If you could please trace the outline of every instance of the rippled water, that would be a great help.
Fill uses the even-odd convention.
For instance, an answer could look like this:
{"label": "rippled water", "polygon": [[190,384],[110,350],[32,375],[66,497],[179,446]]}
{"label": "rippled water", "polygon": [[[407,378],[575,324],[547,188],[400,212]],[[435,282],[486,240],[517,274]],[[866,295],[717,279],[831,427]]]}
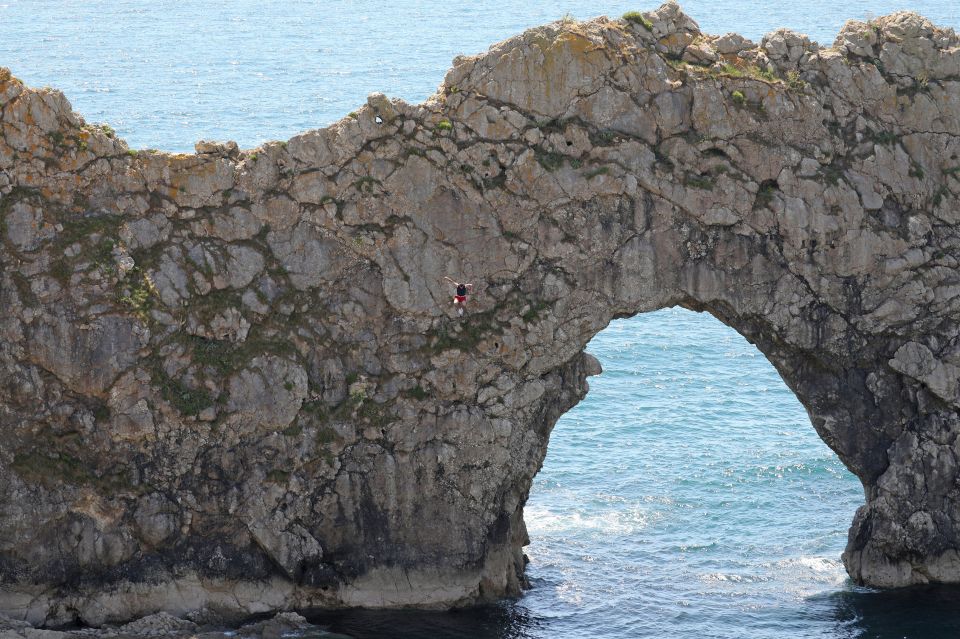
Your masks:
{"label": "rippled water", "polygon": [[[594,339],[589,348],[604,363],[605,373],[592,379],[590,396],[557,424],[543,471],[537,477],[527,509],[533,589],[520,600],[480,609],[441,614],[351,611],[315,615],[317,624],[358,637],[960,637],[960,590],[944,588],[875,592],[850,586],[839,560],[852,514],[863,498],[859,483],[816,436],[801,406],[759,351],[711,317],[671,309],[616,322]],[[434,91],[454,54],[480,52],[493,42],[568,13],[579,18],[653,7],[626,2],[570,2],[289,1],[278,3],[159,0],[46,1],[0,0],[0,63],[32,85],[61,88],[89,122],[107,121],[133,146],[188,152],[197,138],[232,139],[247,147],[327,124],[357,107],[372,90],[418,102]],[[708,32],[738,31],[754,39],[779,26],[790,26],[828,45],[846,18],[866,18],[903,8],[914,8],[940,24],[960,27],[960,2],[939,0],[902,3],[885,0],[782,2],[692,0],[683,4]]]}

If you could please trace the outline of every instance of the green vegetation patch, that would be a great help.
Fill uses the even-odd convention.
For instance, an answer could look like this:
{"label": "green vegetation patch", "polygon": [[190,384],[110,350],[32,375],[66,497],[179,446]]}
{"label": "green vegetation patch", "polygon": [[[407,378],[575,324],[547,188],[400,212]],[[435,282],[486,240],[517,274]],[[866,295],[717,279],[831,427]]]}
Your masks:
{"label": "green vegetation patch", "polygon": [[820,169],[820,176],[828,183],[835,186],[838,185],[842,178],[844,173],[843,168],[835,164],[830,164]]}
{"label": "green vegetation patch", "polygon": [[342,438],[334,429],[328,426],[324,426],[317,429],[314,439],[318,456],[325,461],[331,468],[335,462],[335,458],[330,448],[330,444],[341,442]]}
{"label": "green vegetation patch", "polygon": [[28,278],[18,271],[11,271],[10,276],[21,300],[28,305],[35,305],[37,302],[37,298],[33,292]]}
{"label": "green vegetation patch", "polygon": [[364,176],[354,182],[352,186],[360,193],[374,193],[374,186],[381,186],[382,182],[378,179],[368,176]]}
{"label": "green vegetation patch", "polygon": [[507,175],[505,171],[491,178],[483,178],[482,181],[483,188],[488,190],[493,189],[499,189],[504,187],[507,181]]}
{"label": "green vegetation patch", "polygon": [[563,164],[564,156],[558,153],[552,152],[547,152],[540,150],[535,155],[538,162],[543,168],[549,172],[557,171]]}
{"label": "green vegetation patch", "polygon": [[108,405],[104,403],[97,403],[92,410],[92,414],[97,421],[105,421],[109,419],[111,415],[111,411]]}
{"label": "green vegetation patch", "polygon": [[739,67],[732,64],[725,63],[717,73],[720,75],[736,78],[745,78],[769,82],[780,82],[781,80],[771,71],[767,69],[763,69],[755,65],[747,65],[743,67]]}
{"label": "green vegetation patch", "polygon": [[688,173],[685,179],[685,184],[692,187],[704,190],[712,190],[715,184],[714,177],[707,175],[700,175]]}
{"label": "green vegetation patch", "polygon": [[191,297],[187,309],[190,313],[195,314],[202,322],[208,322],[214,318],[217,314],[232,308],[240,308],[242,305],[242,300],[240,294],[236,291],[232,289],[218,289],[209,292],[206,295]]}
{"label": "green vegetation patch", "polygon": [[362,403],[357,412],[358,417],[369,424],[375,427],[382,427],[392,422],[395,418],[390,413],[387,406],[369,400]]}
{"label": "green vegetation patch", "polygon": [[62,222],[63,228],[56,240],[58,246],[65,248],[77,242],[81,243],[95,235],[105,237],[115,241],[118,236],[122,220],[120,216],[106,214],[102,215],[85,215],[77,216]]}
{"label": "green vegetation patch", "polygon": [[663,166],[665,170],[669,171],[673,171],[675,165],[671,158],[664,153],[662,151],[659,146],[653,149],[655,158],[655,162]]}
{"label": "green vegetation patch", "polygon": [[885,146],[893,146],[899,143],[900,139],[899,135],[891,131],[874,131],[869,133],[870,140],[877,144]]}
{"label": "green vegetation patch", "polygon": [[66,286],[69,282],[74,272],[74,270],[66,258],[61,256],[52,260],[50,267],[50,275],[60,282],[62,285]]}
{"label": "green vegetation patch", "polygon": [[301,435],[303,431],[303,426],[299,423],[294,423],[289,426],[280,432],[285,436],[290,437],[297,437]]}
{"label": "green vegetation patch", "polygon": [[502,329],[494,317],[495,309],[486,311],[468,314],[459,320],[460,332],[453,332],[444,327],[427,335],[431,338],[428,348],[432,353],[438,353],[455,348],[465,352],[476,347],[481,341],[495,334],[502,333]]}
{"label": "green vegetation patch", "polygon": [[740,66],[729,63],[722,64],[719,68],[692,64],[679,59],[666,58],[667,64],[678,71],[686,73],[693,73],[703,76],[717,79],[722,78],[731,78],[761,81],[766,83],[782,85],[792,89],[799,89],[806,86],[806,83],[799,79],[799,75],[792,80],[785,80],[769,69],[754,65],[748,65]]}
{"label": "green vegetation patch", "polygon": [[315,435],[314,440],[319,446],[323,446],[340,441],[342,439],[335,429],[328,426],[323,426],[318,428]]}
{"label": "green vegetation patch", "polygon": [[51,480],[57,480],[74,485],[90,483],[95,477],[80,460],[66,453],[55,451],[50,454],[45,454],[38,451],[34,451],[27,453],[16,453],[12,466],[13,470],[23,478],[29,480],[47,483]]}
{"label": "green vegetation patch", "polygon": [[535,322],[540,318],[544,311],[550,308],[550,304],[542,301],[539,301],[534,304],[521,316],[524,321],[528,323]]}
{"label": "green vegetation patch", "polygon": [[149,311],[155,306],[156,290],[150,278],[138,265],[129,270],[118,285],[118,302],[132,311],[134,315],[144,322],[149,321]]}
{"label": "green vegetation patch", "polygon": [[326,406],[320,399],[315,398],[313,399],[308,399],[303,402],[301,408],[301,413],[311,417],[317,422],[325,422],[329,417],[327,413]]}
{"label": "green vegetation patch", "polygon": [[214,401],[209,391],[203,388],[193,389],[186,386],[181,382],[169,376],[156,361],[150,372],[152,382],[159,388],[162,398],[171,404],[182,414],[196,416],[205,409],[214,405]]}
{"label": "green vegetation patch", "polygon": [[267,473],[265,478],[267,482],[283,485],[287,483],[290,476],[289,472],[279,469],[272,469]]}
{"label": "green vegetation patch", "polygon": [[55,146],[60,147],[65,147],[65,136],[60,130],[49,133],[47,136]]}
{"label": "green vegetation patch", "polygon": [[591,143],[595,146],[610,146],[616,141],[616,132],[608,129],[604,129],[596,132],[591,132],[590,137]]}
{"label": "green vegetation patch", "polygon": [[449,119],[444,118],[439,121],[436,126],[436,130],[441,131],[450,131],[453,129],[453,125]]}
{"label": "green vegetation patch", "polygon": [[537,121],[537,126],[544,134],[557,133],[563,133],[568,124],[571,123],[572,119],[554,118],[548,119]]}
{"label": "green vegetation patch", "polygon": [[931,204],[933,208],[939,207],[944,198],[949,192],[946,187],[941,187],[934,195],[931,199]]}
{"label": "green vegetation patch", "polygon": [[[119,242],[119,228],[122,222],[120,216],[108,215],[78,215],[62,221],[62,230],[54,240],[52,254],[57,256],[51,264],[50,274],[64,284],[68,283],[70,278],[80,264],[87,263],[90,270],[98,268],[108,273],[114,273],[116,269],[112,253]],[[67,257],[65,251],[74,244],[79,245],[79,252],[71,257]]]}
{"label": "green vegetation patch", "polygon": [[808,83],[801,79],[799,71],[792,70],[787,73],[786,82],[789,88],[794,91],[801,91],[807,87]]}
{"label": "green vegetation patch", "polygon": [[756,209],[768,207],[772,201],[775,193],[779,188],[775,180],[765,180],[760,186],[755,200],[754,207]]}
{"label": "green vegetation patch", "polygon": [[886,71],[885,66],[880,58],[872,58],[867,60],[876,67],[878,71],[881,75],[885,75]]}
{"label": "green vegetation patch", "polygon": [[62,451],[54,451],[42,452],[35,450],[28,452],[16,452],[11,468],[24,480],[49,486],[56,482],[72,485],[91,485],[105,491],[115,491],[130,485],[129,474],[126,469],[121,469],[114,473],[100,477],[90,465],[79,458]]}
{"label": "green vegetation patch", "polygon": [[639,11],[629,11],[623,14],[622,18],[628,22],[640,25],[649,31],[653,31],[653,23],[648,19]]}
{"label": "green vegetation patch", "polygon": [[259,355],[270,354],[281,356],[291,356],[296,354],[296,348],[288,342],[278,339],[260,339],[252,337],[243,342],[234,343],[228,340],[209,339],[193,335],[184,335],[181,339],[191,354],[193,363],[205,369],[211,369],[222,376],[226,376],[246,367],[250,361]]}
{"label": "green vegetation patch", "polygon": [[406,395],[416,400],[420,400],[421,401],[427,398],[429,395],[425,389],[419,384],[413,388],[406,391]]}

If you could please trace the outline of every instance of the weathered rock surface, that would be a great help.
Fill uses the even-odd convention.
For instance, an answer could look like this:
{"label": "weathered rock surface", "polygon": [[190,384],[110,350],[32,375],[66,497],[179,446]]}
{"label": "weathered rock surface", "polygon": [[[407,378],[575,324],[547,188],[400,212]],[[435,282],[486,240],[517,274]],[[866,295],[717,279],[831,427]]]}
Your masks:
{"label": "weathered rock surface", "polygon": [[[883,586],[960,581],[960,322],[960,37],[909,12],[845,26],[831,49],[783,29],[754,44],[736,35],[710,36],[669,3],[637,23],[605,19],[548,24],[456,62],[435,97],[416,107],[375,93],[363,109],[331,126],[245,152],[230,144],[198,143],[196,156],[131,151],[106,128],[85,124],[58,91],[29,89],[0,69],[0,610],[32,624],[117,623],[163,610],[179,616],[201,609],[247,614],[315,606],[451,606],[517,593],[523,585],[523,506],[556,419],[586,394],[586,377],[600,370],[583,346],[612,319],[674,305],[711,313],[758,345],[808,410],[816,431],[865,485],[865,504],[855,515],[843,561],[856,582]],[[442,275],[471,280],[477,288],[466,318],[455,317]]]}
{"label": "weathered rock surface", "polygon": [[[214,623],[202,625],[164,612],[158,612],[119,626],[107,626],[95,629],[87,628],[57,631],[37,628],[26,622],[0,615],[0,639],[218,639],[223,639],[226,628],[218,615],[213,614]],[[344,635],[329,632],[308,623],[305,618],[295,612],[284,612],[264,620],[243,625],[229,634],[244,637],[254,637],[258,639],[277,639],[294,636],[308,636],[312,638],[349,639]],[[200,611],[200,616],[210,616],[209,611]]]}

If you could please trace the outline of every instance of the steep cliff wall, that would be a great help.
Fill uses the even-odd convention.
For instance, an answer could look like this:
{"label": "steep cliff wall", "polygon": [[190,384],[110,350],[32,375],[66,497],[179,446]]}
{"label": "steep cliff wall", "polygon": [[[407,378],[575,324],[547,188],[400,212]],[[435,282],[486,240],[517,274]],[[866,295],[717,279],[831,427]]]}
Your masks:
{"label": "steep cliff wall", "polygon": [[[734,35],[708,37],[673,4],[640,18],[555,23],[526,32],[477,57],[457,59],[436,96],[416,107],[374,94],[366,106],[330,127],[249,151],[203,142],[193,156],[129,150],[108,128],[86,125],[57,91],[30,89],[0,70],[0,304],[0,611],[36,623],[117,621],[162,609],[178,613],[204,608],[253,612],[310,605],[446,606],[517,593],[523,584],[524,503],[556,419],[585,395],[587,376],[600,370],[583,346],[613,318],[674,305],[710,312],[757,344],[808,410],[816,431],[864,483],[866,502],[854,517],[844,561],[855,581],[884,586],[960,579],[959,392],[960,38],[910,13],[846,25],[830,50],[788,31],[774,32],[757,45]],[[455,316],[444,274],[472,281],[477,288],[466,317]]]}

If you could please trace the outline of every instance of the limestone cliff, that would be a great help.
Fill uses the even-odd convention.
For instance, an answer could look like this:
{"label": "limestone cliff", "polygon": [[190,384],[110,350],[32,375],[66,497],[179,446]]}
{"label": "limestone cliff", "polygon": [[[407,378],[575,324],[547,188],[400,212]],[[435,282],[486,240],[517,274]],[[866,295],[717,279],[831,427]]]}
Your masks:
{"label": "limestone cliff", "polygon": [[[757,344],[803,403],[817,432],[864,484],[866,503],[855,515],[843,561],[855,581],[882,586],[960,581],[960,327],[960,37],[907,12],[844,27],[832,49],[781,29],[756,44],[735,35],[708,36],[670,3],[631,20],[563,21],[528,31],[476,57],[457,58],[435,97],[418,106],[373,94],[364,107],[330,127],[244,152],[232,144],[199,143],[195,156],[131,150],[107,127],[86,125],[57,90],[32,90],[0,70],[0,488],[0,612],[35,623],[118,621],[160,610],[181,614],[198,609],[250,612],[313,606],[449,606],[517,593],[523,585],[523,506],[556,419],[586,394],[586,377],[600,370],[583,346],[612,319],[673,305],[710,312]],[[467,316],[454,315],[444,274],[476,283]]]}

